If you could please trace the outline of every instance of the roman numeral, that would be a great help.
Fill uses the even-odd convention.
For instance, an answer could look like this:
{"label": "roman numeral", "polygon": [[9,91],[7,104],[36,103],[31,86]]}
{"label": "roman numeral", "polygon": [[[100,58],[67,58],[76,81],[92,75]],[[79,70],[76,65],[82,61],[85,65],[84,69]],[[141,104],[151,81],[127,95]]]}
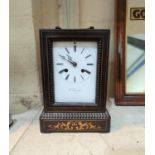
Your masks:
{"label": "roman numeral", "polygon": [[81,74],[81,77],[84,81],[84,78]]}
{"label": "roman numeral", "polygon": [[85,57],[85,59],[89,58],[91,55],[90,53],[89,55]]}
{"label": "roman numeral", "polygon": [[58,65],[63,65],[63,63],[56,63],[56,65],[57,65],[60,66]]}
{"label": "roman numeral", "polygon": [[68,54],[70,53],[68,49],[66,47],[65,49]]}
{"label": "roman numeral", "polygon": [[76,52],[76,42],[74,42],[74,52]]}
{"label": "roman numeral", "polygon": [[74,75],[74,84],[76,81],[76,77]]}
{"label": "roman numeral", "polygon": [[95,65],[92,63],[87,63],[88,67],[89,66]]}
{"label": "roman numeral", "polygon": [[65,80],[69,80],[68,79],[70,75],[68,74],[65,78]]}
{"label": "roman numeral", "polygon": [[81,54],[84,52],[85,48],[83,48],[83,51],[82,49]]}

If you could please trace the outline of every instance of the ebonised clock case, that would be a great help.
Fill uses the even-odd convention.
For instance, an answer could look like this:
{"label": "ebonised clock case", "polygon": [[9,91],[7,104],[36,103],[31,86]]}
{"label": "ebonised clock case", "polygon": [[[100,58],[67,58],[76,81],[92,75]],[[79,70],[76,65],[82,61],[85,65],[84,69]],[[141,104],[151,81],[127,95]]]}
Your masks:
{"label": "ebonised clock case", "polygon": [[[110,129],[110,116],[106,109],[107,84],[108,65],[109,45],[109,41],[110,31],[101,29],[66,29],[41,29],[40,32],[41,55],[42,73],[43,93],[44,109],[40,117],[40,126],[41,132],[60,132],[58,131],[76,132],[74,131],[83,132],[87,131],[90,132],[108,132]],[[94,106],[90,106],[85,104],[80,106],[74,105],[69,105],[65,106],[65,104],[61,105],[54,105],[54,86],[53,71],[52,50],[54,41],[92,41],[97,42],[97,50],[98,50],[96,85],[96,101]],[[85,126],[81,129],[78,129],[79,123],[80,121],[81,126]],[[68,122],[69,126],[66,126]],[[92,128],[89,126],[93,126]]]}

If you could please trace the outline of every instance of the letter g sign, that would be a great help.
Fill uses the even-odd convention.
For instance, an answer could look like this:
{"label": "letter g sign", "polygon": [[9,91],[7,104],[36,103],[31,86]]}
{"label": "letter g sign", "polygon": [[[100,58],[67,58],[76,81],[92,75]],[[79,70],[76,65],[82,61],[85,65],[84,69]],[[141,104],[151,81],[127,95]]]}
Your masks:
{"label": "letter g sign", "polygon": [[145,8],[130,8],[130,20],[145,20]]}

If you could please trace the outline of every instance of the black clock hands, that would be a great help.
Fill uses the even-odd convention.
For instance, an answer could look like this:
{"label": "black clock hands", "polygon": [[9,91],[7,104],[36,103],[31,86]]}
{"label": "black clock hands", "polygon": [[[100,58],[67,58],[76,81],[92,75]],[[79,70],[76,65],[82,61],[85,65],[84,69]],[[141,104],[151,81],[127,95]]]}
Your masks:
{"label": "black clock hands", "polygon": [[69,61],[73,62],[76,68],[77,64],[75,61],[73,61],[71,56],[67,55]]}
{"label": "black clock hands", "polygon": [[73,61],[71,55],[70,57],[67,53],[68,60]]}
{"label": "black clock hands", "polygon": [[70,55],[67,55],[68,59],[65,58],[67,57],[60,55],[59,55],[62,59],[67,61],[68,62],[74,66],[72,67],[76,67],[77,65],[77,63],[72,60],[72,57],[68,56]]}

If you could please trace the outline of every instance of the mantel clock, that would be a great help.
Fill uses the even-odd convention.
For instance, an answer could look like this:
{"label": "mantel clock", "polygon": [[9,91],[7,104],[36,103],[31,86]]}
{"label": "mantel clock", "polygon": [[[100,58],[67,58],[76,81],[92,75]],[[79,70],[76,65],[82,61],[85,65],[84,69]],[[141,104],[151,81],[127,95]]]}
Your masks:
{"label": "mantel clock", "polygon": [[41,29],[40,32],[41,52],[42,72],[43,89],[44,109],[40,117],[40,128],[42,133],[57,132],[108,132],[110,129],[110,117],[108,112],[106,109],[107,81],[108,67],[109,37],[110,31],[98,29],[98,30],[92,28],[88,29],[63,29],[57,28],[52,30],[48,29]]}

